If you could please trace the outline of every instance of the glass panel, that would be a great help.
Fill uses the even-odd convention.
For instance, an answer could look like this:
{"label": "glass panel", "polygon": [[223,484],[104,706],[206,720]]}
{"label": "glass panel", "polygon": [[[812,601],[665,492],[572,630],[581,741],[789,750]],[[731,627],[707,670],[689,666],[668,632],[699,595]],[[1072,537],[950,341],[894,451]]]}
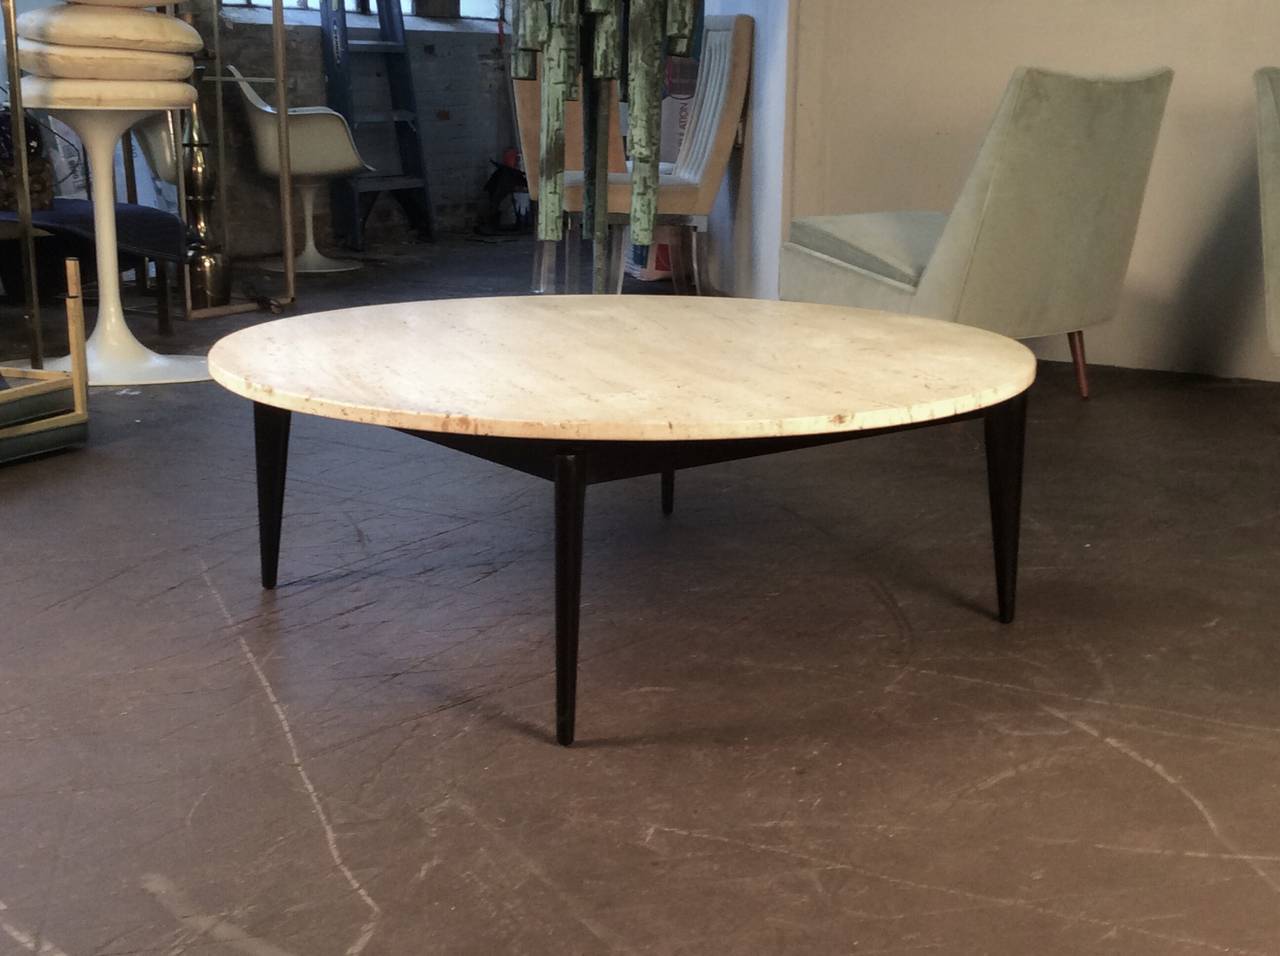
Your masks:
{"label": "glass panel", "polygon": [[460,0],[460,7],[459,16],[464,17],[491,19],[497,19],[499,15],[499,0]]}
{"label": "glass panel", "polygon": [[[378,11],[378,0],[367,0],[367,11],[362,11],[360,7],[362,0],[344,0],[345,5],[347,12],[366,12],[372,15],[376,15]],[[399,0],[401,11],[403,15],[408,16],[414,15],[414,0]]]}

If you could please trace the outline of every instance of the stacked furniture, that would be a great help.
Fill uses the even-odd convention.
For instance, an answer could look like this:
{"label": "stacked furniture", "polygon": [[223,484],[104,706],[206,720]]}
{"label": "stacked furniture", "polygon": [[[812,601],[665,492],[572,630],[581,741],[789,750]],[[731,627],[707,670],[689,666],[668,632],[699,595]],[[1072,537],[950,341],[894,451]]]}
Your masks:
{"label": "stacked furniture", "polygon": [[91,173],[99,294],[98,321],[86,348],[91,385],[124,385],[207,380],[207,364],[202,357],[158,355],[139,343],[125,323],[120,295],[114,188],[114,150],[123,133],[155,111],[189,108],[196,100],[196,89],[185,81],[194,69],[191,55],[204,45],[196,30],[176,18],[146,10],[146,0],[88,0],[30,11],[17,18],[19,64],[30,74],[22,79],[21,91],[26,107],[48,110],[75,130],[85,146]]}
{"label": "stacked furniture", "polygon": [[[656,223],[678,227],[680,238],[673,267],[678,278],[687,270],[693,277],[693,292],[701,295],[705,286],[704,242],[700,241],[729,164],[746,105],[753,48],[754,22],[750,16],[707,17],[701,47],[701,61],[689,125],[675,164],[661,166],[656,197]],[[622,285],[622,230],[615,225],[626,222],[632,208],[633,170],[623,161],[615,110],[610,109],[609,169],[606,199],[608,216],[615,223],[607,285],[610,292],[619,293]],[[578,235],[577,224],[586,210],[586,175],[578,159],[582,154],[582,109],[566,109],[563,207],[571,222],[566,250],[571,264]],[[524,161],[532,198],[537,200],[540,175],[539,132],[542,122],[539,80],[517,80],[515,98]],[[535,292],[551,291],[541,286],[542,278],[556,269],[539,261],[534,264]],[[552,254],[553,246],[539,243],[536,254],[538,260]],[[576,270],[570,264],[568,291],[575,291]]]}
{"label": "stacked furniture", "polygon": [[[705,282],[705,242],[700,240],[724,179],[745,112],[753,52],[754,20],[747,15],[706,17],[695,93],[689,124],[674,165],[660,170],[656,200],[657,222],[678,227],[680,238],[673,265],[678,278],[685,269],[692,275],[694,294],[703,294]],[[607,192],[607,205],[610,215],[627,214],[631,208],[634,170],[621,174],[610,173]],[[581,171],[565,171],[565,210],[571,215],[581,215],[585,207],[585,175]],[[621,293],[622,274],[620,269],[612,278],[612,292]]]}
{"label": "stacked furniture", "polygon": [[1082,397],[1088,396],[1082,329],[1112,319],[1125,278],[1173,72],[1167,69],[1131,78],[1090,78],[1022,67],[1015,72],[973,169],[950,215],[938,212],[881,212],[796,219],[782,254],[780,285],[783,299],[898,311],[974,325],[1020,339],[1069,334]]}
{"label": "stacked furniture", "polygon": [[[566,185],[571,176],[576,176],[579,185],[577,210],[564,209],[570,221],[565,240],[564,292],[577,292],[578,271],[577,254],[582,232],[581,222],[585,148],[585,103],[580,100],[566,104],[564,128]],[[524,173],[530,198],[535,203],[539,202],[541,181],[540,164],[542,112],[541,67],[533,79],[514,79],[513,94]],[[621,91],[617,81],[608,81],[609,89],[608,129],[606,135],[609,177],[628,174],[625,141],[621,130],[620,113]],[[538,242],[535,247],[532,291],[539,294],[557,292],[557,244],[553,242]],[[620,254],[621,230],[613,229],[614,247],[610,254],[608,287],[623,272]],[[621,210],[609,210],[623,223],[629,215],[629,196]]]}

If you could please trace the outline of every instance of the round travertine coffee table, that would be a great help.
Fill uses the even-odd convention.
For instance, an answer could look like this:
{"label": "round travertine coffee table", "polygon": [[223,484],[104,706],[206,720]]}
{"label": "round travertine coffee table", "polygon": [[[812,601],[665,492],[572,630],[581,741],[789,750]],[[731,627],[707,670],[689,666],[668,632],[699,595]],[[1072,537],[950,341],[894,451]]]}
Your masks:
{"label": "round travertine coffee table", "polygon": [[263,587],[276,584],[290,419],[292,411],[388,427],[555,482],[557,737],[565,745],[573,741],[585,490],[591,484],[650,474],[661,474],[663,509],[671,513],[676,470],[978,417],[984,418],[1000,620],[1013,619],[1020,515],[1026,392],[1035,378],[1036,359],[1025,346],[993,333],[935,320],[829,306],[716,298],[574,296],[429,301],[360,308],[281,319],[235,333],[217,343],[209,355],[210,371],[219,384],[254,402]]}

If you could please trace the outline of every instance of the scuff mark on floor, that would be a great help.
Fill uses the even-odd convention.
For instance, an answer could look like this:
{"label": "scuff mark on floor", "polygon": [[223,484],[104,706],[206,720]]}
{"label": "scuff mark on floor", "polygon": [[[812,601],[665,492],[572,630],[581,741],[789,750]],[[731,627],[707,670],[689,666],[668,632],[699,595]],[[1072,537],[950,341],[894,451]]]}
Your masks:
{"label": "scuff mark on floor", "polygon": [[[39,956],[69,956],[66,952],[47,940],[43,940],[5,919],[0,919],[0,930],[24,949]],[[7,911],[8,907],[4,902],[0,900],[0,912]]]}
{"label": "scuff mark on floor", "polygon": [[288,951],[253,936],[241,928],[218,916],[200,913],[195,906],[172,881],[160,874],[146,874],[141,881],[143,887],[187,929],[225,944],[251,956],[295,956]]}
{"label": "scuff mark on floor", "polygon": [[1090,916],[1083,913],[1068,913],[1046,906],[1040,901],[981,893],[948,885],[928,883],[880,872],[837,860],[826,859],[817,855],[788,848],[738,839],[718,834],[654,824],[649,826],[649,831],[715,842],[766,853],[777,854],[806,861],[828,869],[847,871],[872,880],[903,888],[941,894],[978,903],[1007,908],[1013,908],[1073,924],[1097,927],[1113,933],[1123,931],[1164,942],[1196,947],[1233,956],[1274,956],[1262,951],[1222,945],[1206,939],[1150,930],[1127,922]]}
{"label": "scuff mark on floor", "polygon": [[1103,734],[1100,730],[1085,722],[1046,705],[1041,705],[1042,709],[1075,728],[1091,736],[1149,770],[1182,795],[1196,810],[1203,819],[1217,842],[1235,859],[1249,867],[1260,879],[1276,893],[1280,895],[1280,883],[1260,865],[1258,854],[1245,853],[1224,832],[1206,804],[1179,780],[1158,762],[1139,753],[1123,741]]}
{"label": "scuff mark on floor", "polygon": [[235,635],[245,658],[253,672],[275,714],[291,756],[291,764],[299,777],[323,832],[328,851],[336,867],[354,892],[369,910],[370,918],[362,927],[359,935],[345,951],[345,956],[360,956],[375,933],[382,910],[346,863],[337,841],[337,836],[315,786],[302,760],[293,731],[284,708],[253,651],[209,575],[207,566],[201,561],[203,579],[219,608],[228,626]]}

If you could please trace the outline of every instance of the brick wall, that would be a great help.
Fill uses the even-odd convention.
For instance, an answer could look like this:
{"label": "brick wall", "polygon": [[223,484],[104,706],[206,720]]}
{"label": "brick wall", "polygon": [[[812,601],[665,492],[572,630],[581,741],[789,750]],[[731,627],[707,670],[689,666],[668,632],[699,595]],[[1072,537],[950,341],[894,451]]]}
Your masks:
{"label": "brick wall", "polygon": [[[408,20],[408,41],[437,229],[442,232],[470,232],[483,210],[483,186],[492,168],[488,163],[517,142],[504,64],[491,23]],[[233,85],[225,89],[228,161],[228,202],[233,256],[256,257],[280,251],[276,183],[257,172],[240,94]],[[321,105],[326,102],[318,14],[296,13],[310,21],[289,26],[287,33],[291,106]],[[261,10],[228,10],[223,19],[222,46],[224,61],[249,76],[271,76],[270,26]],[[371,213],[367,237],[372,244],[409,241],[411,234],[395,201],[383,197]],[[358,59],[362,71],[352,78],[357,109],[385,108],[388,88],[378,73],[379,58]],[[357,141],[366,162],[390,172],[397,168],[393,132],[376,128],[358,131]],[[321,247],[330,244],[327,195],[323,195],[316,223]],[[363,18],[351,17],[351,38],[371,37],[375,32],[356,28]],[[206,84],[201,96],[212,118],[211,84]],[[270,85],[257,88],[270,103],[274,94]]]}

